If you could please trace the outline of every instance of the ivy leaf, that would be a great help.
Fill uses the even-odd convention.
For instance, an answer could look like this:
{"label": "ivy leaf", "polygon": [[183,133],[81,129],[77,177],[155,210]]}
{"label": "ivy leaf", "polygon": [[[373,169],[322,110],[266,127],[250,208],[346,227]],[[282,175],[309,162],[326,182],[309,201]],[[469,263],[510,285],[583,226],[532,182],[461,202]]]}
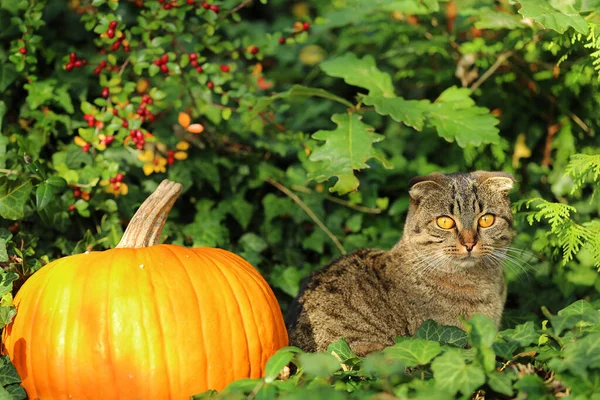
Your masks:
{"label": "ivy leaf", "polygon": [[341,368],[339,361],[332,355],[324,353],[302,353],[298,355],[298,360],[305,373],[310,376],[317,377],[328,377]]}
{"label": "ivy leaf", "polygon": [[247,228],[249,224],[253,214],[253,206],[241,196],[234,196],[236,197],[231,197],[219,203],[218,207],[221,212],[229,214],[234,217],[237,222],[245,229]]}
{"label": "ivy leaf", "polygon": [[0,359],[0,385],[5,386],[16,383],[20,383],[21,380],[16,370],[10,360],[8,356],[2,356]]}
{"label": "ivy leaf", "polygon": [[427,320],[419,327],[414,336],[418,338],[434,341],[458,347],[464,348],[468,343],[467,334],[462,330],[454,326],[441,326],[432,320]]}
{"label": "ivy leaf", "polygon": [[334,77],[343,78],[345,82],[351,85],[367,89],[370,95],[380,95],[388,97],[394,96],[394,87],[390,75],[378,69],[372,56],[368,55],[361,59],[357,58],[353,53],[346,53],[345,55],[325,61],[320,64],[321,69],[328,75]]}
{"label": "ivy leaf", "polygon": [[502,331],[502,337],[507,340],[511,340],[517,342],[521,346],[526,346],[537,342],[540,336],[534,326],[534,321],[527,321],[526,323],[518,325],[514,329],[510,329]]}
{"label": "ivy leaf", "polygon": [[0,238],[0,262],[7,262],[9,259],[7,251],[6,243],[6,239],[2,238]]}
{"label": "ivy leaf", "polygon": [[487,108],[474,106],[474,102],[469,96],[471,90],[464,88],[458,89],[455,87],[445,90],[430,108],[429,113],[430,123],[436,127],[438,135],[450,142],[456,141],[459,146],[464,148],[468,145],[478,146],[482,144],[491,143],[498,143],[500,139],[499,130],[496,126],[499,122],[497,118],[489,112]]}
{"label": "ivy leaf", "polygon": [[600,333],[593,333],[575,342],[567,343],[563,351],[564,359],[555,358],[550,361],[550,367],[559,371],[569,371],[574,374],[583,378],[587,378],[588,374],[588,369],[596,369],[600,368]]}
{"label": "ivy leaf", "polygon": [[506,373],[502,373],[495,371],[488,375],[488,384],[495,392],[503,394],[507,396],[512,397],[513,393],[512,384],[512,379],[510,375]]}
{"label": "ivy leaf", "polygon": [[38,186],[36,190],[36,204],[37,210],[42,210],[53,200],[54,196],[53,190],[51,186],[46,182],[41,182]]}
{"label": "ivy leaf", "polygon": [[406,125],[412,127],[418,131],[422,130],[425,120],[426,112],[429,108],[431,104],[428,100],[406,100],[400,97],[394,97],[392,98],[380,96],[365,96],[362,101],[367,105],[374,106],[377,113],[381,115],[390,115],[395,121],[404,123]]}
{"label": "ivy leaf", "polygon": [[434,358],[442,352],[441,345],[437,342],[416,338],[403,338],[403,340],[390,347],[386,348],[383,353],[390,357],[400,361],[409,367],[428,364]]}
{"label": "ivy leaf", "polygon": [[522,26],[522,24],[519,20],[518,16],[511,14],[486,9],[482,9],[482,10],[477,16],[480,18],[479,21],[475,22],[475,27],[479,29],[516,29]]}
{"label": "ivy leaf", "polygon": [[30,180],[10,180],[5,176],[0,178],[0,215],[2,218],[14,220],[23,218],[24,214],[24,207],[29,197],[29,195],[33,187]]}
{"label": "ivy leaf", "polygon": [[348,343],[345,338],[342,338],[337,341],[330,344],[327,348],[327,352],[331,354],[335,352],[335,356],[339,359],[341,363],[348,364],[348,361],[352,361],[350,363],[358,361],[358,357],[351,349]]}
{"label": "ivy leaf", "polygon": [[550,321],[553,327],[555,334],[560,335],[565,329],[569,329],[575,327],[582,328],[600,322],[600,313],[589,303],[584,300],[578,300],[578,301],[559,311],[557,316],[551,315],[544,307],[542,309],[545,315]]}
{"label": "ivy leaf", "polygon": [[196,205],[196,216],[194,222],[184,227],[184,233],[190,236],[193,242],[193,247],[218,247],[227,243],[229,239],[229,232],[222,222],[225,216],[219,209],[213,207],[214,202],[206,199],[201,199]]}
{"label": "ivy leaf", "polygon": [[383,135],[375,133],[373,128],[360,121],[359,114],[333,114],[332,119],[338,126],[335,130],[331,131],[320,130],[312,135],[313,139],[327,141],[324,145],[316,149],[310,156],[310,160],[319,164],[317,170],[309,174],[309,179],[314,179],[318,182],[323,182],[334,176],[338,177],[338,181],[330,190],[341,195],[355,190],[359,187],[359,182],[353,171],[370,167],[365,163],[373,157],[387,168],[388,164],[381,153],[372,146],[376,143],[384,139]]}
{"label": "ivy leaf", "polygon": [[480,367],[473,365],[467,365],[461,354],[458,350],[450,350],[434,360],[431,367],[437,387],[441,390],[446,390],[454,394],[461,392],[464,396],[469,396],[478,388],[486,382],[486,378],[484,372]]}
{"label": "ivy leaf", "polygon": [[517,11],[525,18],[530,18],[542,24],[545,28],[552,29],[560,33],[564,33],[569,27],[573,27],[577,31],[583,34],[587,34],[589,29],[588,25],[584,18],[573,8],[572,4],[565,4],[561,6],[561,10],[553,7],[545,1],[535,0],[518,0],[522,7]]}
{"label": "ivy leaf", "polygon": [[274,381],[285,366],[287,366],[296,355],[297,354],[302,353],[302,350],[296,347],[289,346],[278,350],[274,355],[270,357],[266,364],[265,369],[265,375],[264,379],[266,383],[270,383]]}
{"label": "ivy leaf", "polygon": [[[15,272],[9,271],[4,271],[0,273],[0,298],[4,296],[8,293],[11,293],[13,288],[13,282],[17,280],[20,277]],[[4,241],[4,239],[0,239],[0,241]]]}

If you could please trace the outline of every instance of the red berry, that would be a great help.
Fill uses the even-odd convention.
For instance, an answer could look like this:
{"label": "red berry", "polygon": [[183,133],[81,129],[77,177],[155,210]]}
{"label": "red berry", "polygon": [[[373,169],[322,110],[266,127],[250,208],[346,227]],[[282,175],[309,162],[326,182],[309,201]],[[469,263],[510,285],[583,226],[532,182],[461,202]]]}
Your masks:
{"label": "red berry", "polygon": [[191,63],[192,67],[197,67],[198,65],[198,64],[197,60],[192,60]]}
{"label": "red berry", "polygon": [[259,52],[259,48],[258,47],[253,45],[249,47],[249,52],[254,55],[258,53]]}
{"label": "red berry", "polygon": [[81,67],[83,65],[81,60],[78,60],[73,63],[74,65],[74,67]]}
{"label": "red berry", "polygon": [[115,183],[113,186],[113,188],[116,192],[117,191],[120,189],[120,185],[119,183]]}
{"label": "red berry", "polygon": [[75,206],[73,205],[69,205],[68,209],[69,211],[73,211],[75,210]]}
{"label": "red berry", "polygon": [[117,182],[116,179],[116,177],[111,177],[109,180],[109,182],[113,184]]}
{"label": "red berry", "polygon": [[27,49],[25,47],[21,47],[19,50],[20,53],[24,55],[27,53]]}
{"label": "red berry", "polygon": [[189,5],[193,5],[195,4],[195,0],[186,0],[187,4]]}
{"label": "red berry", "polygon": [[93,72],[95,75],[99,75],[102,71],[102,69],[98,67],[96,68],[95,68]]}
{"label": "red berry", "polygon": [[116,20],[114,20],[109,23],[109,28],[114,30],[115,28],[116,30],[117,24],[118,24]]}
{"label": "red berry", "polygon": [[77,54],[75,52],[71,52],[69,56],[69,59],[71,62],[75,62],[77,58]]}
{"label": "red berry", "polygon": [[155,115],[147,110],[145,111],[147,111],[147,115],[148,119],[150,122],[154,122],[155,118]]}
{"label": "red berry", "polygon": [[150,98],[147,94],[144,94],[142,97],[142,103],[147,103]]}
{"label": "red berry", "polygon": [[124,47],[124,51],[126,52],[130,52],[131,48],[130,49],[130,45],[125,45]]}
{"label": "red berry", "polygon": [[169,58],[168,54],[164,53],[166,54],[163,54],[160,60],[162,64],[164,64],[168,62]]}
{"label": "red berry", "polygon": [[310,23],[308,22],[304,22],[302,26],[302,27],[304,31],[308,31],[310,28]]}
{"label": "red berry", "polygon": [[136,139],[139,141],[143,142],[143,135],[141,131],[140,130],[136,130]]}
{"label": "red berry", "polygon": [[208,83],[207,81],[207,86],[209,89],[213,89],[214,87],[214,83],[209,81]]}
{"label": "red berry", "polygon": [[74,66],[73,67],[73,63],[67,63],[65,66],[66,71],[70,71],[72,70]]}
{"label": "red berry", "polygon": [[169,70],[166,64],[162,64],[160,67],[160,70],[165,73],[168,73]]}
{"label": "red berry", "polygon": [[87,64],[87,60],[86,59],[82,59],[80,60],[82,65],[86,65]]}
{"label": "red berry", "polygon": [[286,38],[284,37],[280,37],[278,40],[279,44],[283,45],[284,44],[286,43]]}
{"label": "red berry", "polygon": [[123,129],[124,128],[128,128],[129,124],[128,125],[128,121],[124,120],[122,124]]}
{"label": "red berry", "polygon": [[142,108],[138,108],[136,111],[137,114],[141,116],[145,115],[144,114],[144,111],[146,111]]}
{"label": "red berry", "polygon": [[153,104],[153,99],[149,97],[148,98],[146,101],[146,104],[151,105]]}
{"label": "red berry", "polygon": [[210,9],[211,5],[207,2],[205,1],[202,3],[202,7],[205,9]]}
{"label": "red berry", "polygon": [[73,193],[75,197],[79,197],[81,196],[81,192],[80,189],[76,188],[74,188],[73,191]]}
{"label": "red berry", "polygon": [[192,60],[197,60],[197,54],[195,53],[190,53],[189,55],[189,59]]}
{"label": "red berry", "polygon": [[118,41],[114,42],[112,46],[111,45],[111,49],[114,51],[116,51],[120,48],[121,44],[121,41]]}
{"label": "red berry", "polygon": [[154,64],[158,66],[160,66],[162,63],[161,59],[158,59],[154,61]]}
{"label": "red berry", "polygon": [[163,7],[165,10],[170,10],[172,8],[172,4],[170,3],[165,4]]}
{"label": "red berry", "polygon": [[196,67],[196,71],[199,73],[202,73],[203,72],[203,68],[201,66],[197,66],[199,67]]}
{"label": "red berry", "polygon": [[88,123],[88,127],[94,127],[96,123],[96,120],[93,118],[92,118],[87,121]]}
{"label": "red berry", "polygon": [[118,114],[118,110],[117,108],[113,108],[112,112],[114,116],[117,116]]}
{"label": "red berry", "polygon": [[88,153],[90,149],[90,145],[89,144],[85,144],[82,148],[82,151],[87,153],[87,151]]}
{"label": "red berry", "polygon": [[224,64],[220,66],[220,70],[225,73],[230,72],[230,70],[229,66]]}
{"label": "red berry", "polygon": [[144,146],[144,143],[143,142],[139,142],[136,144],[136,148],[139,150],[142,150]]}
{"label": "red berry", "polygon": [[110,93],[108,88],[106,87],[105,86],[102,90],[101,95],[102,97],[106,98],[108,97]]}
{"label": "red berry", "polygon": [[85,113],[84,118],[86,121],[93,120],[94,120],[94,119],[93,115],[89,114],[86,114]]}
{"label": "red berry", "polygon": [[114,38],[115,33],[114,29],[110,29],[110,27],[107,32],[107,36],[112,39],[113,38]]}
{"label": "red berry", "polygon": [[106,136],[105,139],[105,143],[106,145],[110,145],[114,140],[114,136],[110,135],[111,136]]}
{"label": "red berry", "polygon": [[99,65],[99,68],[104,68],[106,65],[107,64],[105,60],[102,60]]}
{"label": "red berry", "polygon": [[220,9],[221,8],[217,5],[211,5],[210,8],[210,10],[216,13],[219,13]]}
{"label": "red berry", "polygon": [[115,178],[116,178],[117,183],[118,182],[122,182],[124,178],[124,175],[122,173],[118,173]]}

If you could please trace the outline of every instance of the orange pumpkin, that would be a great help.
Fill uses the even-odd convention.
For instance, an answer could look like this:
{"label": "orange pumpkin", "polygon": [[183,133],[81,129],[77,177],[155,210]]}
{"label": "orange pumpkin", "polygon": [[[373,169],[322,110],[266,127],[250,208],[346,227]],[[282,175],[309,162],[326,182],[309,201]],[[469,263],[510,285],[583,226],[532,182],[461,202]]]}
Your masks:
{"label": "orange pumpkin", "polygon": [[289,341],[277,300],[269,286],[257,271],[243,259],[228,251],[211,248],[187,248],[171,245],[156,245],[168,214],[181,190],[181,184],[164,181],[136,213],[116,249],[70,256],[52,262],[33,275],[22,287],[14,299],[18,313],[3,335],[4,349],[17,369],[30,399],[183,399],[209,389],[221,389],[235,379],[261,377],[268,358]]}

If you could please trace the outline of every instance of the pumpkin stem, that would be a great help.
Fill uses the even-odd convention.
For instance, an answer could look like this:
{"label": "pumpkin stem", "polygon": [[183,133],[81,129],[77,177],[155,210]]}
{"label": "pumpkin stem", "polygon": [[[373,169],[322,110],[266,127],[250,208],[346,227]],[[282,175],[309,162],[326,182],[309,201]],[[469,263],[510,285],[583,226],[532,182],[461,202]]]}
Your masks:
{"label": "pumpkin stem", "polygon": [[116,248],[139,248],[152,246],[158,244],[160,239],[161,233],[169,213],[182,190],[182,184],[164,179],[157,188],[142,204],[133,216]]}

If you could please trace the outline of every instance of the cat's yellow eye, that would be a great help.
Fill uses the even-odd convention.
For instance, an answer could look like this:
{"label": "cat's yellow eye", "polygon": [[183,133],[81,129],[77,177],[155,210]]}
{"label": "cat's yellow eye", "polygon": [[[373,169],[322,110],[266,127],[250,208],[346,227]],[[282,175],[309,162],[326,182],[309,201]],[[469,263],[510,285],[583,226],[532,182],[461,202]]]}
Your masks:
{"label": "cat's yellow eye", "polygon": [[495,221],[495,216],[492,214],[486,214],[479,218],[479,219],[478,223],[480,227],[485,228],[490,227]]}
{"label": "cat's yellow eye", "polygon": [[440,216],[442,217],[438,217],[436,221],[438,226],[443,229],[452,229],[455,225],[455,221],[451,218],[447,216]]}

